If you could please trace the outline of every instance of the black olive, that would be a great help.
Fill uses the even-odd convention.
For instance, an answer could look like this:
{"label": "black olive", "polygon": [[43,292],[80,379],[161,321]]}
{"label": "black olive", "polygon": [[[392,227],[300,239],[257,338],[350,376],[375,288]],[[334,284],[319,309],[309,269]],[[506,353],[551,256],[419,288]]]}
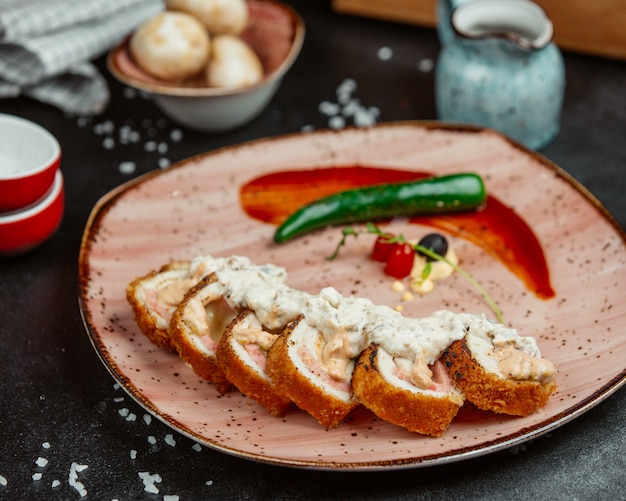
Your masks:
{"label": "black olive", "polygon": [[[446,238],[442,235],[437,233],[431,233],[424,236],[417,244],[441,256],[445,256],[448,250],[448,242]],[[418,250],[417,253],[426,257],[427,261],[435,261],[431,256],[426,256]]]}

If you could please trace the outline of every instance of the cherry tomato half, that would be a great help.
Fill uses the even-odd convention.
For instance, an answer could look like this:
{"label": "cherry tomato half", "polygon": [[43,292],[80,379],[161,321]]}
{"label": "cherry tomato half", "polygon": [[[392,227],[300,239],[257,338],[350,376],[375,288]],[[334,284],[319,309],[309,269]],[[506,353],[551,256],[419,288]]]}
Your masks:
{"label": "cherry tomato half", "polygon": [[392,251],[396,246],[398,242],[392,242],[393,235],[389,234],[385,234],[378,237],[375,242],[372,251],[371,255],[371,259],[381,262],[387,262],[388,258]]}
{"label": "cherry tomato half", "polygon": [[407,277],[410,273],[412,269],[414,261],[414,249],[407,243],[397,243],[388,258],[386,266],[384,270],[386,274],[395,278],[400,279]]}

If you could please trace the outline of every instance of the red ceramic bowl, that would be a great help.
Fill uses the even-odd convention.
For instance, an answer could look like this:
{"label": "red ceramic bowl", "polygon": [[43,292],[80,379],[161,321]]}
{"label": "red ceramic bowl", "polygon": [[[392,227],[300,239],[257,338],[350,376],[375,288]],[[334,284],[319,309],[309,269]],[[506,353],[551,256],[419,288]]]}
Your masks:
{"label": "red ceramic bowl", "polygon": [[53,135],[42,127],[26,119],[11,115],[0,113],[0,211],[15,211],[31,205],[43,197],[50,189],[53,183],[60,164],[61,150],[59,144]]}
{"label": "red ceramic bowl", "polygon": [[36,203],[22,210],[10,212],[0,213],[0,256],[9,256],[25,252],[40,244],[52,235],[56,230],[61,222],[64,208],[64,185],[61,171],[57,170],[52,186],[46,194]]}

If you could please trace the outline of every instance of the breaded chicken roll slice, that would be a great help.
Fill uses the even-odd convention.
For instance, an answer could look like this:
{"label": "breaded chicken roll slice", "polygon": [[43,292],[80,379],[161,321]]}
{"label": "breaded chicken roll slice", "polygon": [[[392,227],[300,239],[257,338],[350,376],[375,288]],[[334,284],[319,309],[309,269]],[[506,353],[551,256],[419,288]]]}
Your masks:
{"label": "breaded chicken roll slice", "polygon": [[226,302],[222,285],[218,280],[216,273],[212,273],[204,278],[188,291],[171,318],[170,327],[171,339],[176,350],[184,363],[202,378],[212,382],[220,392],[226,392],[231,389],[231,385],[217,361],[217,350],[218,344],[228,325],[236,317],[237,312]]}
{"label": "breaded chicken roll slice", "polygon": [[175,351],[169,331],[169,325],[171,316],[190,287],[198,281],[191,278],[190,267],[191,261],[173,261],[129,283],[126,289],[126,297],[132,308],[136,322],[141,332],[154,344],[170,351]]}
{"label": "breaded chicken roll slice", "polygon": [[527,416],[545,405],[557,386],[555,377],[556,369],[551,362],[542,357],[534,337],[519,336],[515,330],[490,322],[482,317],[466,320],[467,335],[463,338],[454,342],[444,351],[442,359],[450,375],[467,399],[481,409],[510,415]]}
{"label": "breaded chicken roll slice", "polygon": [[395,358],[376,343],[372,343],[362,353],[357,362],[352,378],[352,388],[355,395],[363,405],[384,420],[405,428],[410,431],[426,435],[439,436],[444,434],[464,401],[463,396],[454,386],[442,363],[437,361],[429,367],[419,356],[414,362],[404,358]]}
{"label": "breaded chicken roll slice", "polygon": [[215,258],[207,255],[197,257],[190,261],[172,261],[162,267],[132,281],[126,288],[126,296],[133,310],[136,321],[141,331],[156,345],[171,351],[175,351],[169,330],[171,317],[187,292],[205,276],[215,271],[226,267],[234,269],[244,269],[253,266],[249,259],[241,256],[221,257]]}
{"label": "breaded chicken roll slice", "polygon": [[334,371],[321,363],[322,355],[327,342],[321,332],[307,323],[304,317],[300,316],[288,324],[283,333],[275,342],[268,352],[266,371],[275,385],[284,395],[317,420],[321,424],[329,429],[336,428],[358,404],[357,400],[353,397],[350,383],[354,362],[350,362],[340,371]]}
{"label": "breaded chicken roll slice", "polygon": [[267,353],[278,337],[277,333],[271,332],[263,326],[253,311],[249,309],[243,309],[227,327],[218,345],[217,352],[217,360],[227,379],[244,394],[262,405],[274,416],[281,416],[291,404],[291,400],[278,391],[272,381],[265,372],[267,359]]}

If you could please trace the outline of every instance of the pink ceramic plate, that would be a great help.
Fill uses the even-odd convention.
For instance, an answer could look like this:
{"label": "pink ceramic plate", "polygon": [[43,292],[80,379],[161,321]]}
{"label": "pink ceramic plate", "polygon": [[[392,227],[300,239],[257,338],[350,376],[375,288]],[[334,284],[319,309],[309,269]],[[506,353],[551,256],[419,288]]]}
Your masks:
{"label": "pink ceramic plate", "polygon": [[[572,420],[615,392],[626,380],[623,355],[626,345],[626,304],[622,287],[626,280],[626,238],[622,229],[593,197],[555,165],[490,131],[412,122],[336,132],[324,131],[255,141],[201,155],[127,183],[103,198],[95,207],[86,228],[80,255],[81,309],[88,333],[105,366],[135,400],[171,427],[209,447],[241,457],[269,463],[317,469],[364,470],[427,466],[475,457],[527,441]],[[327,229],[280,246],[271,243],[275,226],[251,218],[240,208],[239,187],[259,176],[272,172],[356,164],[442,173],[473,170],[483,175],[489,191],[529,223],[543,248],[556,297],[540,300],[503,263],[466,239],[451,238],[465,268],[486,286],[503,310],[507,322],[524,335],[535,335],[545,356],[557,365],[559,389],[544,409],[526,418],[505,417],[463,408],[443,438],[423,437],[379,420],[366,410],[357,409],[341,427],[329,432],[296,408],[281,418],[273,418],[259,406],[236,391],[220,397],[212,386],[196,377],[175,355],[156,348],[138,331],[125,298],[125,284],[172,259],[187,259],[199,255],[247,255],[256,262],[271,262],[288,268],[290,285],[313,292],[329,284],[346,294],[354,293],[394,307],[401,302],[377,264],[365,258],[372,240],[365,236],[351,242],[336,262],[325,261],[341,234],[338,229]],[[439,309],[490,313],[483,299],[461,276],[456,275],[442,283],[432,294],[403,304],[405,315],[422,316]],[[422,236],[429,228],[399,220],[391,223],[390,229],[411,236]]]}

